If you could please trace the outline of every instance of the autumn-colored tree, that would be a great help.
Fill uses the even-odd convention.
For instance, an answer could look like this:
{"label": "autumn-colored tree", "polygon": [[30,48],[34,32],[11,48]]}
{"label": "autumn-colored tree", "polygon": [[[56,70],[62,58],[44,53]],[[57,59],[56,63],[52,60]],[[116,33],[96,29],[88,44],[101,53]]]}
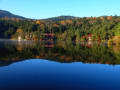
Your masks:
{"label": "autumn-colored tree", "polygon": [[45,29],[45,25],[43,24],[41,24],[40,27],[43,31]]}
{"label": "autumn-colored tree", "polygon": [[5,15],[4,20],[10,20],[10,18],[6,16]]}
{"label": "autumn-colored tree", "polygon": [[112,20],[112,16],[107,16],[107,20]]}
{"label": "autumn-colored tree", "polygon": [[53,24],[53,27],[59,27],[59,25],[57,24]]}
{"label": "autumn-colored tree", "polygon": [[21,29],[17,29],[16,33],[17,32],[18,33],[22,33],[24,31]]}
{"label": "autumn-colored tree", "polygon": [[101,21],[102,20],[106,19],[104,17],[100,17]]}
{"label": "autumn-colored tree", "polygon": [[61,21],[60,24],[65,25],[66,24],[65,21]]}
{"label": "autumn-colored tree", "polygon": [[37,19],[36,24],[41,24],[41,22],[42,21],[38,20]]}
{"label": "autumn-colored tree", "polygon": [[72,24],[73,23],[72,20],[66,20],[67,25],[68,24]]}

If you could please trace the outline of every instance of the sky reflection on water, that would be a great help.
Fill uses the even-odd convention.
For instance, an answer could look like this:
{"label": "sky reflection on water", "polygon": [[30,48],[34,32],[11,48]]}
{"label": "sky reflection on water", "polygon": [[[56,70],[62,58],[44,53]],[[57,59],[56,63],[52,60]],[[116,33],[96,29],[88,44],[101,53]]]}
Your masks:
{"label": "sky reflection on water", "polygon": [[52,62],[47,60],[37,59],[31,59],[33,60],[29,60],[21,62],[16,63],[5,67],[1,67],[0,70],[0,88],[12,90],[15,89],[15,90],[28,89],[32,90],[37,89],[50,90],[48,89],[57,90],[80,90],[80,89],[87,90],[93,89],[91,90],[119,90],[120,88],[120,84],[119,86],[120,80],[120,76],[119,78],[120,72],[120,67],[118,64],[117,66],[98,64],[92,64],[74,63],[69,63],[71,64]]}

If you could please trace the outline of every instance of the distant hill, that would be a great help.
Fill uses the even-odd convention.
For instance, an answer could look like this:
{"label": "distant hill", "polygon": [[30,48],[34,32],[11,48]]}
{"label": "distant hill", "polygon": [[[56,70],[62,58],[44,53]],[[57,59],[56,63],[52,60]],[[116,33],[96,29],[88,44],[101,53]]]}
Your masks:
{"label": "distant hill", "polygon": [[8,17],[9,18],[14,18],[25,19],[24,17],[17,15],[15,15],[10,12],[4,10],[0,10],[0,18]]}
{"label": "distant hill", "polygon": [[59,21],[72,19],[78,18],[79,17],[69,16],[57,16],[59,17],[54,17],[46,19],[43,20],[55,21]]}
{"label": "distant hill", "polygon": [[[13,18],[26,19],[30,19],[28,18],[27,18],[17,15],[11,13],[11,12],[3,10],[0,10],[0,18],[6,18],[4,17]],[[45,19],[41,19],[41,20],[50,21],[59,21],[73,19],[78,18],[80,17],[68,16],[63,16],[65,15],[61,16],[55,17]]]}

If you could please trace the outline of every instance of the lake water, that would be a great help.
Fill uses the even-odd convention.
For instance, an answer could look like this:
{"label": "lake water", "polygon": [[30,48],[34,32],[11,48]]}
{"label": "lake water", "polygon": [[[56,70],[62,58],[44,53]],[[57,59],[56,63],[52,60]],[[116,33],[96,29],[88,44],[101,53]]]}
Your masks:
{"label": "lake water", "polygon": [[120,48],[117,46],[109,46],[105,43],[87,43],[83,42],[79,43],[55,42],[42,42],[24,41],[20,42],[14,41],[5,40],[1,40],[0,43],[0,90],[120,90]]}

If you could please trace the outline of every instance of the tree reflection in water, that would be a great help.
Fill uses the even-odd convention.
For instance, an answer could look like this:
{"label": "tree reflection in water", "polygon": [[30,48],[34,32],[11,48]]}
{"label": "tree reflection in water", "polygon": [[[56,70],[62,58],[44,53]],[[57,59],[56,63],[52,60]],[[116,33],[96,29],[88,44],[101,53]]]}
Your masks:
{"label": "tree reflection in water", "polygon": [[0,64],[1,66],[5,66],[15,62],[22,61],[28,59],[45,59],[62,63],[82,62],[85,63],[96,63],[105,64],[109,64],[113,65],[120,64],[120,48],[116,46],[111,47],[104,43],[93,42],[89,42],[73,43],[63,42],[65,41],[57,42],[43,42],[25,41],[20,41],[22,42],[14,41],[0,41]]}

